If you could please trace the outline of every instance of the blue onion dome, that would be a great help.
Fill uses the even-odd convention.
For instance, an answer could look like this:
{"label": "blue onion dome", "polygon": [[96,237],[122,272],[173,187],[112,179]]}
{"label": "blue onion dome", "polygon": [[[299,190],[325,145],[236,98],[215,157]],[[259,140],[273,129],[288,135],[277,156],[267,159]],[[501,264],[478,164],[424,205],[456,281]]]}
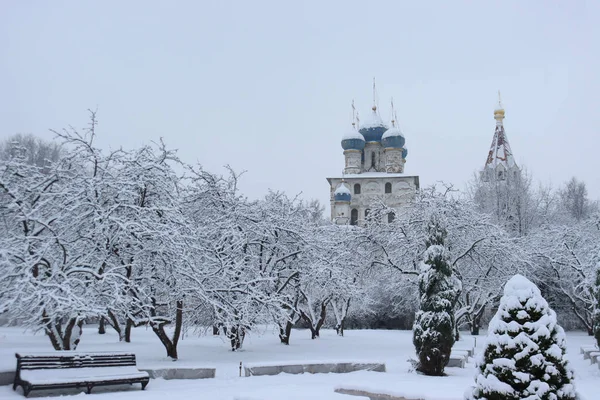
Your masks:
{"label": "blue onion dome", "polygon": [[342,148],[345,150],[363,150],[365,146],[365,141],[363,137],[354,127],[351,130],[343,136],[341,143]]}
{"label": "blue onion dome", "polygon": [[351,193],[350,191],[342,181],[336,189],[334,193],[334,200],[337,201],[345,201],[350,202],[351,198]]}
{"label": "blue onion dome", "polygon": [[387,129],[381,118],[377,113],[377,109],[375,106],[372,108],[373,112],[366,120],[362,122],[359,131],[363,135],[365,142],[379,142],[382,136]]}
{"label": "blue onion dome", "polygon": [[405,138],[400,129],[395,126],[393,126],[385,132],[382,137],[382,144],[384,148],[402,148],[405,143]]}
{"label": "blue onion dome", "polygon": [[407,147],[405,146],[402,151],[402,158],[405,159],[406,159],[408,152]]}

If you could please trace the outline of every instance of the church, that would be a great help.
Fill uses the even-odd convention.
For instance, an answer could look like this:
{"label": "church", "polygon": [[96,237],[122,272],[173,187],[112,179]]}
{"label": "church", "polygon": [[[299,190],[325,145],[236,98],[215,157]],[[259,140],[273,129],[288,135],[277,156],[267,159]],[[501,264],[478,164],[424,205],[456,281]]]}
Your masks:
{"label": "church", "polygon": [[[356,118],[348,132],[342,137],[341,144],[345,159],[345,167],[341,176],[327,178],[330,186],[331,204],[331,220],[337,224],[362,225],[367,219],[371,207],[375,202],[380,201],[399,212],[410,203],[419,187],[419,177],[407,175],[404,172],[408,151],[405,138],[394,118],[387,125],[380,116],[377,107],[374,103],[368,118],[361,122]],[[386,217],[389,223],[394,220],[395,214],[390,212]]]}
{"label": "church", "polygon": [[[405,137],[398,125],[396,116],[387,125],[380,116],[375,103],[367,119],[361,123],[355,116],[351,129],[342,137],[341,145],[345,159],[345,167],[341,176],[327,178],[330,188],[331,220],[336,224],[362,225],[367,220],[371,207],[378,201],[395,210],[395,213],[388,213],[385,217],[390,223],[401,212],[402,208],[408,206],[419,188],[419,176],[404,174],[408,151]],[[492,185],[496,190],[509,187],[514,182],[520,182],[521,175],[511,150],[503,125],[505,112],[499,97],[498,104],[494,111],[496,126],[492,142],[481,177],[482,181]],[[502,208],[507,212],[514,207],[506,203]]]}

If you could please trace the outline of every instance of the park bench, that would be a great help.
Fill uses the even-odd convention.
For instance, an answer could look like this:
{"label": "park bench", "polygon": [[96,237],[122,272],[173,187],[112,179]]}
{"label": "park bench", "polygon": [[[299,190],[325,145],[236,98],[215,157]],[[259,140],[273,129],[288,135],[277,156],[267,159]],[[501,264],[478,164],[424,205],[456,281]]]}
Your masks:
{"label": "park bench", "polygon": [[149,376],[147,372],[139,371],[136,366],[135,354],[104,352],[91,353],[85,354],[66,351],[50,353],[16,353],[17,367],[13,387],[13,391],[20,385],[26,398],[32,390],[64,388],[86,388],[88,395],[94,386],[101,386],[140,383],[143,391],[149,381]]}
{"label": "park bench", "polygon": [[583,354],[584,361],[586,359],[590,359],[590,353],[599,351],[598,348],[594,345],[589,345],[587,346],[581,346],[580,351],[581,354]]}

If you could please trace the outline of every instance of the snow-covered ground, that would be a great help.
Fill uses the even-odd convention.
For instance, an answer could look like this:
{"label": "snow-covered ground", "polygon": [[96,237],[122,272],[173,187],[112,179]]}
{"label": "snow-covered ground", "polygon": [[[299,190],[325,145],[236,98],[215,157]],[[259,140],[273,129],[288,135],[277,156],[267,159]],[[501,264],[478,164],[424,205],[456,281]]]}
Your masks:
{"label": "snow-covered ground", "polygon": [[[410,331],[348,330],[345,337],[337,337],[333,331],[324,330],[318,340],[311,340],[307,330],[293,330],[290,347],[279,344],[275,332],[268,330],[261,335],[253,333],[247,337],[243,351],[232,352],[220,337],[188,335],[179,343],[180,361],[170,362],[158,340],[150,330],[139,328],[133,332],[132,343],[119,343],[116,335],[110,329],[106,335],[98,335],[94,328],[86,328],[79,348],[80,352],[101,351],[127,351],[136,353],[139,368],[191,367],[217,367],[216,379],[192,380],[152,380],[144,392],[137,385],[124,391],[94,389],[94,398],[102,399],[163,400],[168,397],[173,399],[282,400],[327,399],[350,400],[359,398],[333,393],[336,387],[362,388],[428,400],[461,400],[466,389],[473,384],[475,366],[472,359],[465,369],[447,368],[445,377],[426,377],[409,371],[410,365],[407,361],[414,353]],[[347,374],[283,375],[259,377],[239,377],[239,362],[246,363],[264,363],[308,361],[382,361],[386,363],[388,373],[368,372],[356,372]],[[576,372],[576,387],[584,400],[600,399],[600,369],[579,355],[579,346],[593,344],[592,338],[581,332],[567,333],[568,356]],[[0,371],[15,369],[14,352],[51,351],[48,339],[41,334],[34,335],[19,328],[0,328]],[[20,392],[15,393],[10,386],[1,386],[0,399],[13,399],[23,398]],[[468,347],[474,338],[466,333],[456,347]],[[476,348],[481,349],[486,336],[478,336]],[[33,392],[29,397],[48,396],[48,392]],[[77,391],[62,391],[56,394],[77,393]]]}

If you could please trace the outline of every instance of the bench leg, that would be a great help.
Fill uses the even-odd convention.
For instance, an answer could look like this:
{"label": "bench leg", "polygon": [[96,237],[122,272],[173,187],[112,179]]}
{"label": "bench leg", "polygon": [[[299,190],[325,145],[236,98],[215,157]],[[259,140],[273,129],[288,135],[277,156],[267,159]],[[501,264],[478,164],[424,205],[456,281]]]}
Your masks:
{"label": "bench leg", "polygon": [[27,398],[31,390],[31,387],[28,385],[23,386],[22,384],[22,386],[25,398],[26,396]]}
{"label": "bench leg", "polygon": [[92,392],[93,385],[89,384],[87,386],[87,394],[91,394],[91,390]]}
{"label": "bench leg", "polygon": [[149,381],[143,381],[145,382],[141,382],[142,388],[143,391],[147,385],[148,385]]}

